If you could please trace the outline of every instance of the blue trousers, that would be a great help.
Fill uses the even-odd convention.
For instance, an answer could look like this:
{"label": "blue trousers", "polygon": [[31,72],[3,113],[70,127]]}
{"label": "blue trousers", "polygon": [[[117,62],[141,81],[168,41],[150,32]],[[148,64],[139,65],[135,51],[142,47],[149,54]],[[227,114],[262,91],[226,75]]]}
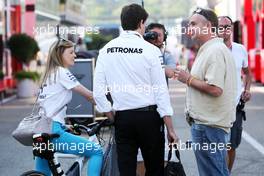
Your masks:
{"label": "blue trousers", "polygon": [[211,127],[209,126],[197,124],[192,124],[191,132],[193,141],[192,145],[196,158],[199,174],[201,176],[229,176],[229,172],[227,166],[226,159],[227,153],[226,148],[228,132],[227,134],[223,129]]}
{"label": "blue trousers", "polygon": [[[52,127],[52,133],[60,134],[60,138],[53,139],[52,143],[55,148],[56,153],[57,152],[84,156],[90,159],[88,161],[87,171],[87,175],[92,176],[100,176],[101,169],[103,157],[103,152],[99,144],[94,144],[96,143],[92,142],[85,138],[78,136],[72,134],[65,131],[65,127],[61,123],[57,122],[54,121]],[[46,176],[50,176],[51,172],[49,168],[47,160],[36,157],[36,170],[41,172],[45,174]]]}

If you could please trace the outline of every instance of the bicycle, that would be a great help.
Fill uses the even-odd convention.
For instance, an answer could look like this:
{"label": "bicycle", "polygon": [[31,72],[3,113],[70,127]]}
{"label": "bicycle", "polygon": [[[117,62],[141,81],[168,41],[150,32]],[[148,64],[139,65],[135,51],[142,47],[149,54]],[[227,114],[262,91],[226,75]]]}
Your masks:
{"label": "bicycle", "polygon": [[[55,153],[57,152],[53,149],[49,149],[47,146],[51,144],[51,140],[59,137],[59,135],[57,134],[53,134],[41,133],[39,134],[35,134],[33,137],[33,155],[36,156],[46,159],[48,161],[49,167],[53,176],[81,176],[81,172],[83,167],[88,160],[86,157],[71,154]],[[89,139],[95,142],[99,142],[97,136],[99,132],[102,127],[107,126],[108,120],[109,119],[105,119],[100,122],[95,122],[90,124],[86,126],[85,125],[77,124],[73,125],[73,128],[75,132],[74,134],[80,135],[83,131],[87,133],[89,137]],[[72,157],[76,158],[75,162],[74,162],[65,174],[61,167],[60,162],[59,164],[58,158],[68,158],[68,157],[72,158]],[[33,170],[30,171],[25,172],[20,176],[46,176],[43,173]]]}

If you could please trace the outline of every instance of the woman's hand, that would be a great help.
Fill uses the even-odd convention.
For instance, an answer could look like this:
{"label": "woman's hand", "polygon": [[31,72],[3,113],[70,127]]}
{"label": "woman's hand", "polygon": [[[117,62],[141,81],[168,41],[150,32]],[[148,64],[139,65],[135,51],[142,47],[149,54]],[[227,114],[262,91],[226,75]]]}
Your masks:
{"label": "woman's hand", "polygon": [[77,86],[72,89],[77,92],[86,98],[87,100],[95,105],[96,105],[95,100],[94,100],[92,91],[89,90],[82,85],[81,84]]}
{"label": "woman's hand", "polygon": [[89,101],[94,105],[96,105],[96,103],[93,97],[89,98],[88,101]]}

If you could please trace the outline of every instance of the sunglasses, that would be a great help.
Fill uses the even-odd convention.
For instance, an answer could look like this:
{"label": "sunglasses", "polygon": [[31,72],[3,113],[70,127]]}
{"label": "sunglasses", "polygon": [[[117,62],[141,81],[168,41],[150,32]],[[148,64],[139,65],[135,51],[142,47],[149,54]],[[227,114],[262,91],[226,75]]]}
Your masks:
{"label": "sunglasses", "polygon": [[209,22],[209,14],[203,9],[198,7],[194,12],[193,10],[193,14],[198,14],[204,16]]}
{"label": "sunglasses", "polygon": [[232,26],[230,25],[220,25],[219,28],[226,29],[231,29]]}
{"label": "sunglasses", "polygon": [[59,38],[55,46],[56,52],[60,46],[61,42],[68,42],[73,43],[74,49],[76,45],[71,41],[62,37],[59,37]]}
{"label": "sunglasses", "polygon": [[68,42],[74,43],[73,42],[62,37],[59,37],[59,38],[56,44],[56,48],[59,46],[60,42],[64,41],[65,43],[65,41]]}

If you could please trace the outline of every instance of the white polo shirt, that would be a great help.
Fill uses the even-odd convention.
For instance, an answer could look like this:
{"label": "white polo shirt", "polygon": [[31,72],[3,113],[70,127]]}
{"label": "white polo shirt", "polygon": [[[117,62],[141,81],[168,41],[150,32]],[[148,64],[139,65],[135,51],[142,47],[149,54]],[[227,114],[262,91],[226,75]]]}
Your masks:
{"label": "white polo shirt", "polygon": [[[40,89],[39,99],[38,100],[40,104],[40,106],[44,108],[46,112],[46,116],[51,118],[55,121],[59,122],[63,124],[65,123],[64,119],[66,116],[66,112],[67,108],[65,105],[69,103],[71,101],[72,97],[72,91],[71,89],[81,84],[78,81],[72,73],[67,69],[62,67],[58,67],[58,69],[56,73],[52,73],[44,85],[42,89]],[[58,114],[57,112],[64,106],[65,106]],[[53,115],[56,114],[55,116]]]}
{"label": "white polo shirt", "polygon": [[155,104],[158,106],[157,110],[161,117],[173,114],[168,91],[166,83],[164,71],[161,66],[160,60],[161,52],[157,47],[145,41],[139,33],[134,31],[124,31],[118,38],[114,39],[107,44],[100,50],[96,65],[94,77],[94,86],[93,90],[94,96],[97,106],[98,112],[108,112],[112,110],[112,108],[105,96],[108,88],[113,99],[113,109],[117,111],[126,110],[144,107]]}
{"label": "white polo shirt", "polygon": [[248,55],[246,50],[244,46],[240,44],[233,42],[232,43],[232,47],[231,49],[233,57],[235,61],[237,76],[237,94],[238,92],[236,99],[236,103],[238,104],[243,90],[243,86],[241,73],[241,69],[243,68],[247,68],[248,66]]}

